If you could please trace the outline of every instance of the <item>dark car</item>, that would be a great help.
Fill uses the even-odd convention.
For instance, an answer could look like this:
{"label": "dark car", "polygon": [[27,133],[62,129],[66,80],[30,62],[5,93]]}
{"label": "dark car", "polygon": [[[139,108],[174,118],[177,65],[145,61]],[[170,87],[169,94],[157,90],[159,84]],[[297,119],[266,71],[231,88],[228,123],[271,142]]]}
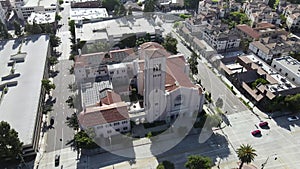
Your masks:
{"label": "dark car", "polygon": [[268,122],[260,122],[259,125],[260,127],[264,127],[268,126]]}
{"label": "dark car", "polygon": [[50,124],[51,126],[54,125],[54,117],[52,116],[50,120]]}
{"label": "dark car", "polygon": [[259,130],[255,130],[250,133],[253,135],[253,136],[261,134],[261,131]]}
{"label": "dark car", "polygon": [[55,155],[55,166],[58,166],[60,161],[60,155]]}

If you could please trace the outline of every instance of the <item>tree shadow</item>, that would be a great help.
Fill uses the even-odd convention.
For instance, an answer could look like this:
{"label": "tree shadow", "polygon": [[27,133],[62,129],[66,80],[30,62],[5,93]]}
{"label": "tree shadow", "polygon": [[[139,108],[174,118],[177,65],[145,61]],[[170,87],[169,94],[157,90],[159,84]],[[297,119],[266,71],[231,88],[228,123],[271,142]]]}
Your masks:
{"label": "tree shadow", "polygon": [[207,156],[211,158],[214,165],[217,161],[218,163],[218,158],[222,159],[226,158],[225,159],[229,157],[230,151],[229,144],[225,136],[217,133],[211,135],[204,143],[199,143],[198,139],[199,135],[191,134],[187,136],[178,144],[170,150],[161,154],[156,156],[159,163],[166,160],[171,162],[175,164],[175,168],[183,168],[188,156],[198,154],[196,155]]}
{"label": "tree shadow", "polygon": [[279,116],[271,116],[271,117],[277,125],[278,126],[287,130],[291,131],[291,128],[296,126],[300,126],[300,120],[292,121],[288,121],[288,117],[294,116],[298,116],[299,118],[299,113],[297,113],[292,114],[283,114]]}

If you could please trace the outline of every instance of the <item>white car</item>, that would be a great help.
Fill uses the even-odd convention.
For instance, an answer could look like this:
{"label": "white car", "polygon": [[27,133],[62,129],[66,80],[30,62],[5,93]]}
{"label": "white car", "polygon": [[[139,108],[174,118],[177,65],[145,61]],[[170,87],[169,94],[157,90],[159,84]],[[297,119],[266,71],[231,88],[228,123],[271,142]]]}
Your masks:
{"label": "white car", "polygon": [[297,116],[290,116],[292,117],[288,117],[288,121],[291,121],[289,122],[299,120],[299,117]]}

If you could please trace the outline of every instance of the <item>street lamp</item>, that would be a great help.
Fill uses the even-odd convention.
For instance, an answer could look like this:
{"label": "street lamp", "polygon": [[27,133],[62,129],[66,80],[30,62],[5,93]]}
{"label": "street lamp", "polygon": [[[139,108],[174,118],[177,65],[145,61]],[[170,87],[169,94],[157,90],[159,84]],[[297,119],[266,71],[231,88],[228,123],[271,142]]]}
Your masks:
{"label": "street lamp", "polygon": [[269,159],[269,157],[274,156],[275,156],[274,160],[277,160],[277,154],[273,154],[273,155],[268,156],[266,160],[261,166],[262,166],[261,169],[263,169],[267,163]]}

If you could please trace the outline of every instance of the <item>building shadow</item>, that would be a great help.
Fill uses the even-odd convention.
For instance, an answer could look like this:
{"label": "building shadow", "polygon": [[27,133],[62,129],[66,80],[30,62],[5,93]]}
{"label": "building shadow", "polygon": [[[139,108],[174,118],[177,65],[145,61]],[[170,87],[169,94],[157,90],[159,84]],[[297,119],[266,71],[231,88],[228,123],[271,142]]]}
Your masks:
{"label": "building shadow", "polygon": [[100,168],[116,164],[116,163],[127,162],[131,165],[135,163],[135,152],[133,146],[133,138],[129,137],[125,135],[119,134],[120,135],[113,136],[110,138],[106,138],[102,137],[100,138],[95,138],[94,140],[97,144],[99,146],[98,148],[90,149],[83,149],[82,148],[80,157],[78,158],[77,167],[78,168]]}

